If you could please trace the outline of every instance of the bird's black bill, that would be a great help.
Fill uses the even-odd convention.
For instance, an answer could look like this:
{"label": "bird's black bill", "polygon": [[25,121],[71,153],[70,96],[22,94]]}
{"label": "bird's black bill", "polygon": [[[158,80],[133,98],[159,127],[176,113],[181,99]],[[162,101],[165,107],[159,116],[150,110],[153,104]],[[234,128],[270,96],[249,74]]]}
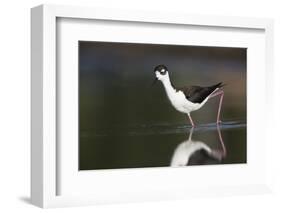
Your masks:
{"label": "bird's black bill", "polygon": [[158,80],[159,79],[155,78],[151,86],[155,85],[155,84]]}

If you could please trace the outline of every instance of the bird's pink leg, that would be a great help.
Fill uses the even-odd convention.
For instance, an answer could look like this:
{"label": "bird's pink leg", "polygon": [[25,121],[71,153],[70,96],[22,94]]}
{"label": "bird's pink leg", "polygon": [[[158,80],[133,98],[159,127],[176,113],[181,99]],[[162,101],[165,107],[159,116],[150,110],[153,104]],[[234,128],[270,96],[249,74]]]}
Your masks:
{"label": "bird's pink leg", "polygon": [[191,141],[192,140],[193,130],[194,132],[194,127],[193,127],[190,129],[189,136],[188,140]]}
{"label": "bird's pink leg", "polygon": [[195,126],[193,121],[189,113],[188,114],[188,115],[190,122],[193,128]]}
{"label": "bird's pink leg", "polygon": [[220,142],[222,147],[223,153],[223,157],[225,157],[227,153],[225,145],[222,137],[219,125],[217,125],[217,129]]}
{"label": "bird's pink leg", "polygon": [[218,150],[216,149],[211,151],[211,155],[217,159],[221,161],[222,159],[226,157],[227,153],[227,151],[222,137],[219,125],[217,123],[217,130],[219,138],[220,143],[222,148],[222,150]]}
{"label": "bird's pink leg", "polygon": [[219,107],[218,110],[217,119],[217,123],[220,123],[221,122],[220,117],[222,103],[224,95],[224,91],[223,90],[219,90],[219,91],[212,94],[211,94],[209,98],[212,98],[217,96],[220,95]]}

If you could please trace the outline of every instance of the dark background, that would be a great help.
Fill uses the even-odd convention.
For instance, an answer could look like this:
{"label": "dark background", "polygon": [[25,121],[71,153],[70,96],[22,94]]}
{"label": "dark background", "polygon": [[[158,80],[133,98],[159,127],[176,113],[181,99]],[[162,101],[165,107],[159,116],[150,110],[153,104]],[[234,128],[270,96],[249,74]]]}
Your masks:
{"label": "dark background", "polygon": [[[224,88],[225,94],[221,117],[225,123],[221,126],[223,135],[229,149],[228,156],[222,163],[246,163],[246,49],[242,48],[208,47],[169,45],[139,44],[79,41],[79,170],[92,169],[124,168],[168,166],[174,148],[188,136],[189,122],[186,115],[179,113],[172,107],[167,98],[161,82],[151,88],[151,84],[154,79],[154,67],[159,64],[165,64],[168,68],[171,79],[176,86],[191,85],[208,86],[222,81],[226,84]],[[216,121],[216,117],[219,98],[213,98],[199,110],[191,114],[196,125],[210,124]],[[195,136],[201,139],[217,141],[217,132],[210,128],[197,129]],[[243,124],[229,128],[230,123]],[[214,146],[216,142],[206,142]]]}

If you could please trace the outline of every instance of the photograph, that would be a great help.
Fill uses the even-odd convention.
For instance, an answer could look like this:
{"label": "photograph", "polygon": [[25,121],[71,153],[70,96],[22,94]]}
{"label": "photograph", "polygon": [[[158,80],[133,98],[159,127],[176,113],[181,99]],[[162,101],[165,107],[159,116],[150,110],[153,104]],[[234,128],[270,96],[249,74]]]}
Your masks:
{"label": "photograph", "polygon": [[78,142],[79,170],[126,169],[160,167],[179,167],[234,164],[247,164],[247,48],[206,46],[169,44],[129,43],[98,41],[80,41],[78,43],[78,82],[79,86],[78,99]]}

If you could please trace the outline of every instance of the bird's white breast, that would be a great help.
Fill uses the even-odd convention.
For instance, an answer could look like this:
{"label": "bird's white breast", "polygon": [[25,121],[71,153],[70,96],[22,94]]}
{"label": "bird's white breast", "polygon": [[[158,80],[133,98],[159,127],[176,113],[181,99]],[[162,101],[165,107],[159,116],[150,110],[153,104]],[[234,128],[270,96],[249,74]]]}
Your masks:
{"label": "bird's white breast", "polygon": [[170,93],[167,93],[169,99],[171,103],[174,107],[177,110],[183,113],[189,113],[192,111],[197,110],[203,106],[203,104],[208,100],[205,100],[201,103],[193,103],[187,99],[182,91],[175,91],[175,90]]}
{"label": "bird's white breast", "polygon": [[195,141],[187,140],[178,145],[174,152],[171,162],[171,165],[172,167],[183,166],[187,165],[191,156],[197,151],[203,149],[201,150],[205,150],[207,153],[211,153],[211,148],[209,147],[204,143],[199,141]]}
{"label": "bird's white breast", "polygon": [[197,110],[200,108],[207,102],[208,98],[208,96],[203,102],[199,103],[194,103],[190,101],[187,99],[186,98],[184,94],[181,90],[176,91],[171,84],[169,77],[167,75],[167,78],[163,80],[162,81],[168,97],[171,103],[175,109],[183,113],[189,113],[193,111]]}

